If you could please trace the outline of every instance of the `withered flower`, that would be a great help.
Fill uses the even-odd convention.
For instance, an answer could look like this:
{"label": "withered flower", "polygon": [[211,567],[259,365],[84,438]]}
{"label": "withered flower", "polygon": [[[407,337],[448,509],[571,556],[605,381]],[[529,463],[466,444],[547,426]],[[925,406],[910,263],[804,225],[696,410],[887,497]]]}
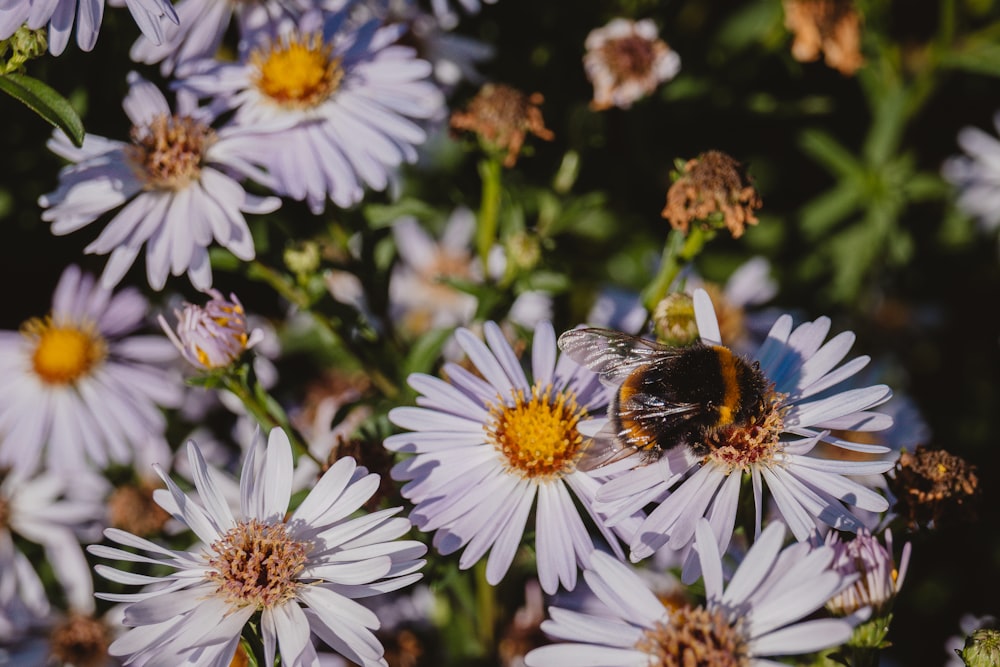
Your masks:
{"label": "withered flower", "polygon": [[686,232],[694,223],[706,228],[726,227],[735,239],[741,237],[747,225],[757,224],[758,220],[753,212],[762,206],[761,199],[739,162],[723,152],[712,150],[686,162],[667,193],[666,204],[661,214],[675,228]]}
{"label": "withered flower", "polygon": [[911,531],[921,527],[934,528],[944,520],[972,515],[973,506],[979,495],[979,485],[975,467],[963,459],[944,450],[918,446],[912,453],[904,450],[899,457],[894,474],[888,478],[889,488],[897,498],[895,510],[908,524]]}
{"label": "withered flower", "polygon": [[793,33],[792,56],[800,62],[811,62],[817,60],[822,52],[826,65],[847,76],[852,75],[865,63],[860,51],[861,17],[852,0],[784,0],[785,26]]}
{"label": "withered flower", "polygon": [[526,137],[529,133],[549,142],[555,136],[545,126],[539,105],[545,100],[540,93],[526,94],[510,86],[490,83],[483,86],[464,111],[456,111],[451,116],[450,127],[475,133],[483,144],[494,151],[507,151],[503,164],[509,168],[515,165]]}
{"label": "withered flower", "polygon": [[603,110],[612,106],[627,110],[636,101],[652,93],[660,84],[673,78],[680,69],[680,58],[663,40],[659,39],[656,24],[648,19],[639,21],[617,18],[606,25],[591,32],[585,42],[587,51],[583,59],[585,71],[594,88],[594,96],[590,107],[596,110]]}

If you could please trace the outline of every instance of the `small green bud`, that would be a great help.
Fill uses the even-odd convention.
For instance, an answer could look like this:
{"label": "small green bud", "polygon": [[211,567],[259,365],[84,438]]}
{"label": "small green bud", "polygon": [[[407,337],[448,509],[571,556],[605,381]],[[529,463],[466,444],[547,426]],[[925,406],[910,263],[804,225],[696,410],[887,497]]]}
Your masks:
{"label": "small green bud", "polygon": [[669,294],[656,305],[653,315],[653,322],[654,332],[658,340],[669,345],[684,346],[694,343],[699,337],[692,297],[685,293],[675,292]]}
{"label": "small green bud", "polygon": [[973,632],[967,638],[963,649],[957,652],[967,667],[995,667],[1000,664],[1000,630],[991,628],[983,628]]}
{"label": "small green bud", "polygon": [[0,75],[17,72],[23,69],[24,65],[28,60],[39,57],[45,53],[47,48],[46,28],[34,30],[29,29],[26,25],[22,25],[15,33],[5,40],[0,40]]}
{"label": "small green bud", "polygon": [[319,246],[316,242],[310,241],[305,241],[297,247],[291,247],[284,250],[284,261],[289,270],[298,276],[308,275],[313,273],[319,268],[321,256]]}
{"label": "small green bud", "polygon": [[537,236],[529,232],[521,231],[508,236],[504,243],[508,261],[520,271],[529,271],[537,265],[541,258],[541,246]]}

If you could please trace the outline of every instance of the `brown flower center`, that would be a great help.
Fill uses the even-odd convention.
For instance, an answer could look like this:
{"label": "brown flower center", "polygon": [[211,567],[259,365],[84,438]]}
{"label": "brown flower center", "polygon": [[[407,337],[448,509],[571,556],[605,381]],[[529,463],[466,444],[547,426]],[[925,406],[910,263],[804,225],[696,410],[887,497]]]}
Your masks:
{"label": "brown flower center", "polygon": [[160,114],[146,127],[133,126],[131,134],[133,144],[125,150],[136,174],[144,181],[147,190],[181,190],[191,182],[198,179],[205,159],[205,154],[216,138],[214,131],[204,123],[186,116]]}
{"label": "brown flower center", "polygon": [[764,399],[765,404],[757,417],[753,417],[746,423],[736,423],[709,433],[705,443],[710,450],[705,459],[727,468],[729,472],[740,470],[748,470],[750,466],[760,463],[766,464],[774,459],[774,454],[780,450],[780,435],[784,429],[783,415],[786,409],[783,405],[786,395],[777,393],[772,390],[768,392]]}
{"label": "brown flower center", "polygon": [[750,663],[750,658],[744,637],[740,630],[740,623],[731,624],[721,610],[710,611],[700,607],[683,606],[670,612],[668,621],[656,624],[654,628],[647,630],[635,647],[649,656],[649,665],[659,667],[747,667]]}
{"label": "brown flower center", "polygon": [[57,663],[73,665],[75,667],[98,667],[108,662],[108,650],[111,640],[108,627],[103,623],[89,616],[73,614],[50,632],[50,653]]}
{"label": "brown flower center", "polygon": [[254,518],[240,523],[210,546],[215,555],[208,561],[213,570],[207,577],[219,584],[216,593],[224,596],[229,603],[238,606],[251,605],[259,609],[271,607],[294,598],[300,584],[296,576],[305,568],[310,545],[291,539],[284,523],[265,524]]}
{"label": "brown flower center", "polygon": [[583,438],[576,427],[584,412],[577,404],[574,393],[566,391],[555,391],[551,385],[541,387],[536,384],[527,398],[522,390],[513,391],[513,404],[508,404],[498,399],[490,408],[491,419],[485,426],[488,438],[505,458],[510,468],[526,478],[546,478],[564,475],[572,471],[581,453]]}
{"label": "brown flower center", "polygon": [[[631,34],[622,38],[610,40],[602,46],[602,53],[608,68],[619,82],[634,78],[643,78],[648,75],[659,53],[656,48],[657,42],[651,41],[636,34]],[[660,51],[665,50],[661,46]]]}

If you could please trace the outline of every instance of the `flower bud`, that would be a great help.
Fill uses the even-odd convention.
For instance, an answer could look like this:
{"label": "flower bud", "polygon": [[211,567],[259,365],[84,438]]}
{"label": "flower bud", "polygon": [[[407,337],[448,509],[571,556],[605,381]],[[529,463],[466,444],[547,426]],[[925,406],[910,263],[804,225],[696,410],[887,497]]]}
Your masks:
{"label": "flower bud", "polygon": [[161,315],[159,321],[167,335],[188,361],[202,370],[213,370],[228,367],[262,338],[263,333],[259,328],[248,332],[248,322],[242,305],[234,294],[230,295],[230,301],[225,300],[220,292],[213,289],[208,292],[213,298],[203,307],[187,303],[182,311],[174,310],[178,320],[176,334]]}

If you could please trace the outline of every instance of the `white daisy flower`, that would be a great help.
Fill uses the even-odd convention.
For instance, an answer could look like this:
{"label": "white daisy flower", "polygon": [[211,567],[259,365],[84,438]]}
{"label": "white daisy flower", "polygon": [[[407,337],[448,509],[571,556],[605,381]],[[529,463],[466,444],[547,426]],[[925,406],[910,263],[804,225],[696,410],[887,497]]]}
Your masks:
{"label": "white daisy flower", "polygon": [[246,192],[233,174],[248,174],[266,182],[266,176],[237,156],[248,139],[230,128],[214,131],[210,126],[211,117],[182,96],[176,113],[172,113],[164,95],[153,85],[133,72],[128,76],[131,88],[122,105],[133,124],[130,144],[88,134],[81,149],[74,147],[60,130],[47,142],[50,149],[75,164],[62,168],[58,190],[39,198],[43,219],[52,222],[52,233],[62,236],[87,226],[105,213],[122,207],[84,252],[110,255],[101,280],[107,288],[116,285],[132,265],[145,244],[147,278],[152,289],[162,290],[169,274],[180,275],[186,272],[193,285],[203,291],[211,287],[212,275],[207,248],[214,240],[245,262],[255,257],[253,241],[243,213],[270,213],[281,205],[278,197],[260,198]]}
{"label": "white daisy flower", "polygon": [[323,210],[327,197],[340,207],[347,208],[361,201],[366,187],[385,191],[397,166],[417,160],[416,145],[423,143],[427,135],[416,121],[433,117],[443,107],[443,93],[426,78],[431,72],[431,64],[416,58],[413,49],[396,44],[405,26],[382,26],[377,19],[357,25],[347,17],[349,8],[325,17],[318,12],[307,12],[296,26],[278,34],[259,32],[259,41],[239,63],[206,63],[179,84],[184,88],[236,110],[232,125],[257,133],[252,157],[266,165],[274,182],[269,185],[278,193],[306,201],[316,214]]}
{"label": "white daisy flower", "polygon": [[[666,450],[658,460],[648,465],[638,456],[639,466],[602,486],[597,499],[618,504],[621,510],[608,518],[611,525],[631,510],[657,503],[630,543],[633,562],[643,559],[664,545],[679,550],[690,545],[698,520],[705,515],[710,521],[721,552],[726,550],[734,529],[740,491],[745,474],[751,482],[756,509],[755,534],[760,535],[766,483],[780,515],[801,542],[816,534],[820,525],[856,532],[863,524],[848,507],[883,513],[889,507],[886,498],[847,476],[882,474],[893,467],[892,460],[849,461],[810,455],[819,442],[850,451],[884,454],[887,447],[852,442],[830,436],[829,430],[877,431],[892,425],[891,416],[867,410],[889,399],[891,392],[885,384],[840,391],[835,387],[862,369],[870,359],[864,355],[838,367],[854,342],[854,334],[845,331],[824,344],[831,322],[826,317],[794,327],[790,316],[781,316],[748,364],[759,364],[759,372],[770,386],[764,394],[761,414],[747,424],[738,421],[713,433],[706,442],[692,443],[692,447],[660,443]],[[693,297],[698,328],[703,344],[722,347],[719,326],[708,293],[698,289]],[[686,579],[696,575],[696,570],[687,570]],[[689,566],[697,566],[696,560],[688,559]]]}
{"label": "white daisy flower", "polygon": [[467,207],[458,207],[452,213],[439,238],[434,238],[411,216],[402,217],[393,224],[392,231],[400,261],[394,265],[389,285],[389,311],[392,321],[413,336],[435,329],[468,324],[475,313],[478,301],[474,295],[460,290],[446,281],[450,280],[479,284],[483,279],[483,270],[480,262],[473,255],[471,245],[476,225],[475,214]]}
{"label": "white daisy flower", "polygon": [[585,579],[607,609],[604,615],[592,615],[554,607],[549,609],[551,620],[542,623],[542,630],[552,638],[565,642],[534,649],[525,658],[527,667],[547,667],[551,665],[587,665],[591,667],[634,667],[640,665],[732,665],[742,667],[776,667],[781,664],[767,657],[804,654],[841,644],[850,638],[856,618],[803,620],[853,581],[854,576],[847,577],[829,568],[835,553],[827,546],[811,552],[808,544],[796,544],[781,550],[786,528],[778,522],[768,526],[724,588],[723,569],[712,528],[705,519],[697,525],[697,551],[704,576],[706,603],[698,606],[684,605],[677,607],[664,604],[631,568],[601,552],[593,554]]}
{"label": "white daisy flower", "polygon": [[200,541],[187,551],[173,551],[120,530],[105,530],[106,537],[141,553],[99,545],[89,547],[93,555],[114,560],[155,564],[175,570],[171,575],[147,576],[99,565],[94,569],[105,578],[123,584],[150,584],[143,592],[117,595],[98,593],[99,598],[129,603],[124,612],[124,623],[132,628],[110,646],[110,653],[140,664],[155,657],[157,664],[191,664],[225,667],[230,664],[246,623],[259,613],[259,630],[263,644],[264,664],[273,665],[277,653],[288,667],[313,666],[319,664],[311,634],[358,665],[385,665],[382,647],[370,630],[380,627],[375,614],[353,600],[395,590],[419,580],[425,546],[415,541],[398,540],[411,526],[405,518],[394,518],[400,507],[355,517],[355,513],[377,488],[380,479],[346,457],[333,464],[296,509],[289,513],[293,464],[291,448],[285,432],[274,428],[265,447],[260,437],[248,453],[240,480],[240,509],[232,511],[217,483],[218,473],[207,466],[194,442],[188,443],[188,455],[200,503],[183,493],[160,468],[156,468],[170,490],[157,493],[157,502],[192,529]]}
{"label": "white daisy flower", "polygon": [[[14,535],[42,546],[48,563],[61,586],[70,607],[86,613],[94,610],[92,575],[79,541],[95,538],[106,513],[100,496],[89,492],[93,487],[90,475],[77,471],[72,475],[50,472],[34,475],[13,468],[0,476],[0,608],[0,640],[24,630],[36,613],[46,610],[44,587],[34,564],[15,546]],[[16,594],[20,601],[16,602],[11,598]]]}
{"label": "white daisy flower", "polygon": [[[444,555],[463,549],[458,566],[466,570],[490,552],[486,570],[487,581],[494,585],[504,578],[521,543],[529,513],[535,511],[535,545],[540,583],[546,592],[554,592],[560,584],[571,590],[576,584],[578,564],[587,565],[594,545],[574,500],[587,512],[617,555],[623,556],[614,531],[607,529],[593,507],[598,481],[575,467],[586,441],[580,430],[591,416],[603,414],[609,396],[593,373],[558,355],[552,325],[546,321],[535,328],[529,377],[497,324],[488,321],[484,327],[487,346],[464,327],[454,335],[481,377],[451,362],[443,367],[449,381],[423,374],[411,374],[408,384],[420,393],[417,407],[399,407],[388,413],[392,423],[415,432],[390,436],[384,443],[389,450],[417,454],[394,467],[393,479],[408,481],[401,493],[416,504],[410,518],[422,531],[436,531],[432,544]],[[617,529],[624,533],[634,527],[627,519]]]}
{"label": "white daisy flower", "polygon": [[[104,0],[6,0],[0,4],[0,40],[8,39],[23,23],[34,31],[48,24],[48,44],[50,53],[59,56],[65,49],[76,21],[76,43],[82,51],[91,51],[96,44],[103,17],[105,6]],[[178,23],[178,16],[169,0],[123,0],[146,39],[158,43],[163,42],[165,29],[163,17],[174,24]]]}
{"label": "white daisy flower", "polygon": [[[962,129],[958,135],[958,142],[966,155],[953,156],[945,161],[942,168],[942,176],[958,190],[957,205],[964,211],[978,220],[984,230],[993,232],[1000,228],[1000,140],[978,128],[969,126]],[[994,126],[1000,133],[1000,111],[994,117]]]}
{"label": "white daisy flower", "polygon": [[76,471],[90,463],[101,469],[112,462],[126,463],[164,433],[165,419],[159,408],[179,405],[183,389],[179,376],[162,366],[178,356],[165,337],[130,335],[143,324],[148,303],[134,287],[114,294],[72,265],[64,271],[54,293],[50,315],[25,322],[19,332],[0,332],[0,372],[6,380],[0,388],[0,464],[30,471],[43,464],[51,470]]}
{"label": "white daisy flower", "polygon": [[673,78],[680,69],[680,57],[661,39],[655,23],[649,19],[637,21],[616,17],[606,25],[590,32],[585,41],[586,53],[583,59],[585,71],[594,88],[594,95],[591,105],[594,110],[603,110],[612,107],[627,109],[635,102],[653,93],[660,84]]}

